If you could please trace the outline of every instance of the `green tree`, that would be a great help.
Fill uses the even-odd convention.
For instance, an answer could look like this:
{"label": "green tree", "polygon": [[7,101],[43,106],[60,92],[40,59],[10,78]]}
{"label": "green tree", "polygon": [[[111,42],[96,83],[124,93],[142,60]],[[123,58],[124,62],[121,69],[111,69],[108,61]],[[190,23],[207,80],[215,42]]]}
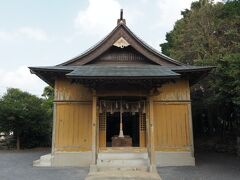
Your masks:
{"label": "green tree", "polygon": [[50,86],[46,86],[44,89],[42,96],[47,99],[49,99],[53,100],[54,96],[54,89]]}
{"label": "green tree", "polygon": [[223,5],[222,3],[214,5],[211,1],[201,0],[200,1],[192,3],[190,10],[186,10],[182,12],[183,18],[177,21],[174,28],[166,37],[167,43],[161,44],[162,52],[183,62],[189,64],[204,64],[206,63],[211,64],[215,63],[209,62],[217,58],[216,55],[219,55],[220,49],[219,50],[220,43],[216,35],[216,15]]}
{"label": "green tree", "polygon": [[[240,110],[240,82],[240,76],[239,72],[240,68],[240,9],[240,0],[236,0],[228,1],[216,4],[209,0],[200,0],[196,2],[193,2],[190,9],[187,9],[182,12],[183,17],[175,23],[174,29],[166,35],[166,43],[161,44],[162,52],[167,55],[179,60],[182,62],[193,65],[215,65],[216,69],[206,78],[192,88],[193,110],[193,117],[200,118],[198,110],[205,111],[208,115],[208,124],[210,125],[213,133],[213,129],[221,130],[223,132],[228,128],[229,132],[230,132],[240,126],[239,118]],[[227,128],[221,128],[226,125]]]}
{"label": "green tree", "polygon": [[10,88],[4,96],[0,100],[0,131],[3,132],[7,132],[7,133],[12,131],[14,133],[14,137],[16,141],[16,146],[18,150],[22,147],[30,147],[41,146],[50,144],[51,128],[51,120],[49,115],[48,110],[44,105],[44,100],[28,93],[22,91],[18,89]]}
{"label": "green tree", "polygon": [[46,86],[43,91],[42,97],[44,97],[43,105],[48,111],[48,115],[50,119],[53,115],[53,107],[54,93],[54,89],[50,86]]}

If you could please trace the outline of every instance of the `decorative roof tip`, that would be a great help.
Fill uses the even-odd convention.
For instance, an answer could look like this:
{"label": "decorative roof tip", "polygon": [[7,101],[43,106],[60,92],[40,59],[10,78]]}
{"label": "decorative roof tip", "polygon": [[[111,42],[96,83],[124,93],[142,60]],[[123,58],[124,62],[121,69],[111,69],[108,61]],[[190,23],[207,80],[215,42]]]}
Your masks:
{"label": "decorative roof tip", "polygon": [[122,24],[126,24],[126,20],[124,19],[123,18],[123,9],[121,9],[120,12],[120,19],[117,20],[117,25]]}

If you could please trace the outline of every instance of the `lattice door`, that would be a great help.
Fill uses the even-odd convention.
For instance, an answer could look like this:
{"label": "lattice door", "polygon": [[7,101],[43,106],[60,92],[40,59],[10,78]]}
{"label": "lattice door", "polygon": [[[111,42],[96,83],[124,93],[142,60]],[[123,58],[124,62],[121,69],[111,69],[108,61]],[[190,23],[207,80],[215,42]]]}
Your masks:
{"label": "lattice door", "polygon": [[146,147],[146,114],[144,113],[140,113],[139,120],[139,135],[140,143],[140,147]]}
{"label": "lattice door", "polygon": [[106,147],[106,113],[99,113],[99,147]]}

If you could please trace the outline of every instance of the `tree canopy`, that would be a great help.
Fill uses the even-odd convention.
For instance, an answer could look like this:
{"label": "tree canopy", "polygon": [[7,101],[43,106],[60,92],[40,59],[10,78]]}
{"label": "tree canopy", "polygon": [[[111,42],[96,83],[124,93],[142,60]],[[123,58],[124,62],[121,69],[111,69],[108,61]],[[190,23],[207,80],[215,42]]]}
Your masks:
{"label": "tree canopy", "polygon": [[208,117],[208,132],[224,131],[223,125],[230,131],[235,132],[239,132],[238,129],[240,126],[240,0],[235,0],[223,2],[215,3],[209,0],[199,0],[191,4],[191,8],[182,11],[182,18],[176,22],[173,30],[166,34],[166,40],[167,42],[160,45],[163,53],[182,62],[193,65],[213,65],[217,67],[209,76],[192,88],[193,110],[193,116],[199,119],[199,114],[197,114],[196,109],[204,111]]}
{"label": "tree canopy", "polygon": [[240,35],[239,31],[240,19],[240,10],[239,12],[240,4],[240,0],[228,1],[225,3],[219,3],[215,4],[211,1],[207,0],[200,0],[192,3],[190,10],[186,9],[186,10],[182,12],[183,18],[177,21],[175,25],[173,30],[166,35],[166,40],[167,42],[160,45],[162,48],[162,52],[167,55],[177,59],[185,63],[192,64],[205,64],[216,65],[218,59],[230,53],[238,53],[240,49]]}
{"label": "tree canopy", "polygon": [[18,149],[21,147],[29,147],[27,148],[38,146],[47,146],[50,144],[52,116],[52,112],[49,107],[44,104],[45,100],[37,97],[28,93],[29,92],[24,92],[18,89],[10,88],[4,96],[0,100],[0,132],[4,132],[8,133],[12,131],[14,133],[14,137],[16,141],[16,145]]}

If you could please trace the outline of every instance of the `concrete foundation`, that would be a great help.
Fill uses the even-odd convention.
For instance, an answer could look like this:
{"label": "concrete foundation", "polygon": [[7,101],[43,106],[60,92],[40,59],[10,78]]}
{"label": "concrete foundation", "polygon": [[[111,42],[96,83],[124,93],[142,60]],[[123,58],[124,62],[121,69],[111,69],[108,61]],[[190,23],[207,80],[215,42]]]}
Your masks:
{"label": "concrete foundation", "polygon": [[40,159],[33,161],[33,166],[40,167],[64,167],[68,166],[77,167],[89,167],[92,159],[92,155],[91,151],[87,152],[58,152],[54,153],[54,155],[49,154],[41,156]]}
{"label": "concrete foundation", "polygon": [[191,152],[165,152],[157,151],[156,153],[156,157],[157,167],[174,166],[195,166],[195,159]]}
{"label": "concrete foundation", "polygon": [[[35,166],[43,166],[47,167],[51,166],[55,167],[68,166],[85,167],[89,167],[91,163],[92,158],[92,154],[91,151],[87,151],[89,152],[57,152],[52,156],[51,154],[45,155],[40,157],[40,159],[33,162],[34,167]],[[156,157],[157,167],[174,166],[195,166],[195,159],[191,152],[165,152],[157,151],[156,153]],[[100,152],[99,156],[98,163],[102,165],[110,164],[111,166],[114,165],[122,165],[122,164],[127,162],[128,166],[132,164],[136,167],[136,163],[142,163],[141,166],[145,165],[147,164],[144,164],[146,160],[144,160],[146,155],[144,154],[140,154],[136,156],[142,156],[144,157],[139,157],[134,159],[135,156],[131,157],[132,153],[124,154],[124,157],[118,157],[118,159],[113,159],[115,158],[110,156],[115,156],[115,154],[113,153],[107,153],[107,155],[106,156],[103,152],[102,155]],[[111,159],[106,160],[105,155],[106,157]],[[123,159],[127,159],[126,158],[128,159],[124,161]]]}
{"label": "concrete foundation", "polygon": [[92,152],[90,151],[86,152],[55,152],[53,157],[52,160],[52,166],[58,167],[61,166],[68,166],[85,167],[89,167],[91,163],[92,157]]}

